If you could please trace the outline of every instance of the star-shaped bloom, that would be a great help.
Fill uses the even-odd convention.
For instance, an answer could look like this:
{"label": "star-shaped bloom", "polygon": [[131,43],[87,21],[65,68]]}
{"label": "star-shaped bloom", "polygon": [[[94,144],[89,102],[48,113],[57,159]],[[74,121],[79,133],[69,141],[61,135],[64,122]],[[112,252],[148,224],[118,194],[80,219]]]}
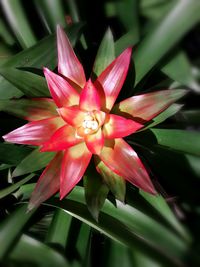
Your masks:
{"label": "star-shaped bloom", "polygon": [[83,67],[76,56],[70,43],[62,28],[58,25],[57,34],[58,60],[58,74],[44,67],[44,73],[52,99],[48,98],[32,99],[34,109],[27,110],[27,119],[29,123],[11,132],[4,136],[5,140],[12,143],[33,145],[41,147],[41,153],[52,151],[56,152],[55,156],[45,169],[40,177],[30,200],[29,208],[37,206],[60,190],[60,199],[64,198],[82,178],[93,155],[97,170],[103,177],[107,176],[107,180],[112,179],[119,176],[141,189],[152,194],[156,194],[156,192],[145,167],[136,153],[133,149],[123,138],[135,132],[143,127],[143,123],[152,119],[168,107],[185,93],[181,90],[167,90],[149,93],[131,97],[119,103],[114,105],[125,80],[128,70],[132,51],[129,47],[113,61],[94,81],[86,79]]}

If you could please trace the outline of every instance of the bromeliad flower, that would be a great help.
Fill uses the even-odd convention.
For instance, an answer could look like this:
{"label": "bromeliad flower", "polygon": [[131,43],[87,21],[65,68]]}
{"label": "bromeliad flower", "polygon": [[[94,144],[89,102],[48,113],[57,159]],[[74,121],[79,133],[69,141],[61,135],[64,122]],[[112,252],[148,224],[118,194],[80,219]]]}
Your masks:
{"label": "bromeliad flower", "polygon": [[64,198],[82,178],[93,155],[96,166],[98,171],[107,182],[109,179],[114,179],[119,176],[141,189],[152,194],[156,193],[155,189],[143,164],[136,153],[130,145],[123,140],[123,138],[135,132],[143,127],[140,121],[145,122],[150,120],[167,108],[185,93],[181,90],[168,90],[150,93],[131,97],[115,105],[114,105],[126,77],[132,52],[132,48],[128,48],[111,63],[98,77],[94,82],[90,78],[87,82],[86,80],[83,68],[76,56],[64,31],[58,25],[57,34],[58,58],[58,71],[60,75],[54,73],[45,67],[44,72],[51,95],[53,99],[48,98],[32,99],[32,108],[28,109],[26,119],[31,122],[5,135],[4,139],[9,142],[21,144],[27,144],[41,147],[41,152],[55,151],[56,155],[46,168],[41,175],[30,200],[29,208],[37,206],[41,203],[60,190],[60,199]]}

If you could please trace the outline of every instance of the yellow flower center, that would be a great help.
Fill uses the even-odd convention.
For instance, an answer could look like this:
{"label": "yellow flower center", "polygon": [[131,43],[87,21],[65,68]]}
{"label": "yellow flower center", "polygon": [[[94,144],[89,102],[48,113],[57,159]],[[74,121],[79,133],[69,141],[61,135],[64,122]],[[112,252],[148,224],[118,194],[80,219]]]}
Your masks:
{"label": "yellow flower center", "polygon": [[84,137],[86,135],[94,134],[94,133],[98,131],[99,127],[99,123],[94,114],[95,113],[89,112],[85,114],[85,116],[81,126],[77,128],[77,136]]}

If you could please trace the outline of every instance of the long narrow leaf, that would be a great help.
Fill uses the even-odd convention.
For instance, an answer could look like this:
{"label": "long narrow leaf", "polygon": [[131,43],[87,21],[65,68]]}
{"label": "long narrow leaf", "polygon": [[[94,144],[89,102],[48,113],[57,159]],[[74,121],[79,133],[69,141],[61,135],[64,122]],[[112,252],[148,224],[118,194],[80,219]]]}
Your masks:
{"label": "long narrow leaf", "polygon": [[14,177],[37,171],[45,167],[53,158],[55,154],[50,152],[46,153],[41,153],[38,148],[34,150],[20,162],[14,170],[12,174],[13,178]]}
{"label": "long narrow leaf", "polygon": [[27,207],[26,203],[16,209],[15,212],[14,212],[3,221],[1,222],[0,227],[0,241],[3,245],[0,251],[0,259],[4,259],[3,258],[9,251],[11,247],[21,233],[22,230],[28,221],[31,217],[33,215],[34,211],[32,211],[28,213],[26,213]]}
{"label": "long narrow leaf", "polygon": [[24,49],[33,45],[36,43],[36,39],[33,33],[21,4],[21,1],[17,0],[2,0],[1,3],[3,9],[9,22],[10,26],[15,34],[17,39],[22,47]]}
{"label": "long narrow leaf", "polygon": [[27,235],[23,234],[14,248],[9,255],[8,259],[12,261],[16,262],[20,264],[20,266],[27,266],[27,261],[29,266],[53,267],[57,266],[62,267],[70,267],[69,263],[67,261],[62,255],[52,248],[37,240]]}
{"label": "long narrow leaf", "polygon": [[200,18],[200,2],[195,0],[180,0],[182,1],[177,1],[176,5],[171,9],[169,13],[165,16],[161,22],[157,24],[155,28],[150,32],[148,34],[139,45],[137,49],[134,54],[134,60],[135,64],[136,74],[135,84],[138,84],[145,75],[160,61],[163,57],[193,26],[199,22]]}

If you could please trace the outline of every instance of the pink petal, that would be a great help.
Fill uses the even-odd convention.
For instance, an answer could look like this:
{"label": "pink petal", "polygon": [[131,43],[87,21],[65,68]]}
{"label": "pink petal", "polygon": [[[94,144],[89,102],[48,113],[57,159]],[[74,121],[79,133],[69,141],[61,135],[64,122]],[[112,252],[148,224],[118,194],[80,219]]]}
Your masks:
{"label": "pink petal", "polygon": [[160,113],[166,109],[173,103],[186,94],[186,90],[177,89],[175,90],[166,90],[148,93],[131,97],[125,100],[114,106],[113,111],[115,113],[119,115],[125,116],[128,118],[133,117],[137,119],[139,119],[139,121],[146,121],[150,120]]}
{"label": "pink petal", "polygon": [[106,141],[101,153],[99,156],[102,161],[113,171],[117,174],[123,177],[131,183],[141,189],[147,192],[153,194],[157,194],[147,172],[144,166],[137,155],[135,151],[122,139],[116,139],[112,140]]}
{"label": "pink petal", "polygon": [[73,49],[68,38],[63,29],[59,26],[57,28],[57,39],[58,59],[58,71],[66,77],[73,81],[74,82],[82,88],[84,87],[86,81],[84,71],[82,66],[75,54]]}
{"label": "pink petal", "polygon": [[105,122],[103,128],[103,133],[105,138],[118,138],[127,136],[133,133],[142,127],[143,127],[143,125],[132,120],[124,118],[123,117],[112,114],[108,114]]}
{"label": "pink petal", "polygon": [[38,206],[43,202],[52,196],[58,191],[59,191],[60,183],[60,176],[61,164],[63,156],[63,152],[59,152],[49,164],[43,172],[39,179],[35,188],[31,196],[28,207],[28,211]]}
{"label": "pink petal", "polygon": [[65,79],[46,68],[44,68],[44,74],[46,78],[49,89],[53,99],[58,107],[68,106],[77,105],[79,102],[79,95],[78,93]]}
{"label": "pink petal", "polygon": [[61,178],[60,185],[60,199],[63,199],[74,187],[81,179],[90,161],[92,155],[88,150],[85,144],[86,143],[81,143],[67,149],[64,156],[62,164]]}
{"label": "pink petal", "polygon": [[82,123],[86,114],[83,110],[82,112],[78,107],[64,107],[59,109],[58,108],[58,112],[63,119],[72,126],[77,127],[81,125],[82,125]]}
{"label": "pink petal", "polygon": [[[49,98],[36,98],[32,99],[26,99],[16,100],[17,101],[24,101],[25,106],[27,102],[26,111],[24,111],[28,114],[23,118],[29,121],[35,121],[44,119],[52,117],[54,117],[57,115],[56,106],[53,100]],[[17,106],[17,103],[16,104]]]}
{"label": "pink petal", "polygon": [[111,109],[122,87],[125,80],[127,74],[131,56],[132,48],[128,48],[120,55],[102,72],[95,82],[94,85],[98,90],[101,94],[102,103],[103,110],[108,111]]}
{"label": "pink petal", "polygon": [[88,149],[89,149],[91,153],[96,154],[100,154],[104,144],[104,137],[101,129],[99,129],[97,133],[85,136],[85,141]]}
{"label": "pink petal", "polygon": [[63,126],[64,122],[61,118],[57,117],[53,117],[53,118],[46,119],[38,121],[31,122],[9,133],[4,136],[3,137],[5,141],[13,143],[22,144],[34,145],[38,146],[48,141],[51,136],[59,127]]}
{"label": "pink petal", "polygon": [[68,125],[64,125],[64,126],[58,129],[45,144],[44,143],[41,149],[42,152],[49,151],[55,151],[64,150],[69,147],[81,142],[81,141],[85,141],[83,139],[79,138],[76,137],[76,129]]}
{"label": "pink petal", "polygon": [[90,79],[89,79],[82,91],[80,95],[80,101],[79,105],[80,109],[88,111],[99,110],[100,110],[101,104],[100,98],[98,93],[96,89]]}

